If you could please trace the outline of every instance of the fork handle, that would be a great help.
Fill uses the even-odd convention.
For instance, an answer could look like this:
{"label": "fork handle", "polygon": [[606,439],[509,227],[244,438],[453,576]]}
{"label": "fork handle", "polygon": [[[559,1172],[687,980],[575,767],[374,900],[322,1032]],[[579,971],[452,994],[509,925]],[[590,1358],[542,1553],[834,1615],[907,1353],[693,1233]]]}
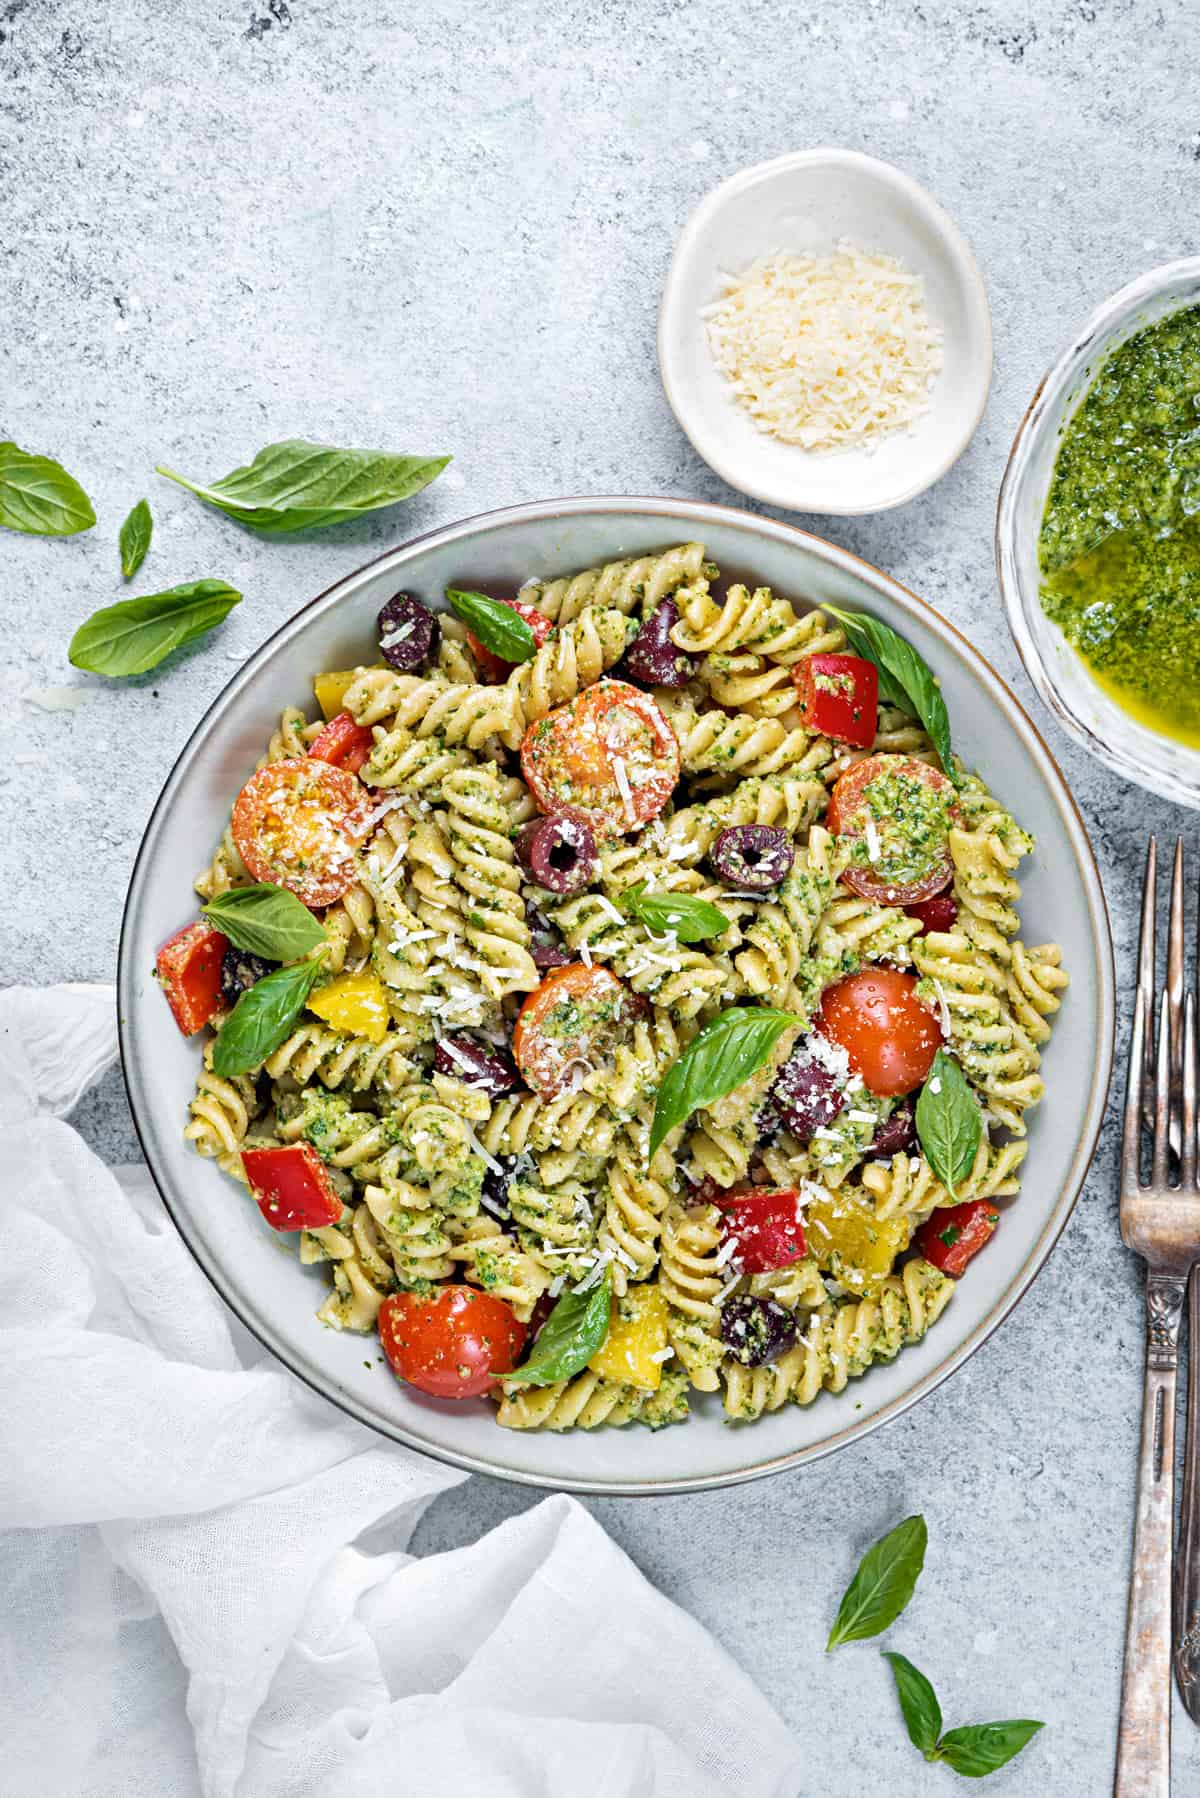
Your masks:
{"label": "fork handle", "polygon": [[1175,1407],[1178,1337],[1186,1280],[1178,1277],[1149,1273],[1147,1280],[1147,1351],[1133,1559],[1129,1601],[1114,1798],[1170,1798],[1171,1649]]}
{"label": "fork handle", "polygon": [[1184,1468],[1180,1530],[1176,1559],[1175,1588],[1174,1661],[1177,1684],[1184,1704],[1193,1721],[1200,1724],[1200,1269],[1193,1267],[1189,1284],[1189,1353]]}

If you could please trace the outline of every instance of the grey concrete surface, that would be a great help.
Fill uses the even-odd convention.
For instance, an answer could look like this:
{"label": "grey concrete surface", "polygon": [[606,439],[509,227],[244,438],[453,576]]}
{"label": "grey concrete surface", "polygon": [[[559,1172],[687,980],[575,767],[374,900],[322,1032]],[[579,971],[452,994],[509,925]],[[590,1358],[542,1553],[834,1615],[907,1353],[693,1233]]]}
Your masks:
{"label": "grey concrete surface", "polygon": [[[98,528],[69,543],[5,536],[0,546],[3,980],[111,979],[124,886],[153,797],[178,748],[239,661],[303,600],[381,549],[433,524],[517,500],[583,492],[685,494],[737,502],[677,431],[657,381],[653,327],[673,235],[706,188],[745,164],[812,143],[834,142],[892,158],[928,184],[974,241],[993,304],[997,375],[987,415],[968,453],[933,491],[894,514],[811,524],[901,577],[963,627],[1032,706],[1078,795],[1100,856],[1125,976],[1146,828],[1171,836],[1192,820],[1113,779],[1071,749],[1033,700],[1005,626],[992,573],[991,518],[1007,445],[1041,369],[1093,303],[1144,267],[1195,249],[1200,116],[1190,8],[1144,0],[973,0],[967,4],[646,0],[333,4],[333,0],[0,0],[0,435],[64,460],[96,500]],[[908,1747],[875,1646],[820,1652],[836,1598],[864,1545],[909,1510],[924,1510],[932,1532],[928,1572],[893,1640],[935,1678],[951,1721],[1033,1713],[1050,1727],[990,1789],[1038,1798],[1094,1798],[1110,1786],[1129,1548],[1141,1346],[1138,1274],[1115,1239],[1113,1130],[1054,1258],[1015,1316],[958,1376],[909,1416],[827,1463],[736,1492],[673,1500],[596,1502],[594,1510],[650,1576],[697,1614],[753,1674],[809,1747],[812,1795],[931,1794],[954,1784]],[[271,439],[291,434],[456,455],[451,473],[403,511],[309,539],[257,542],[151,473],[159,459],[200,477],[225,471]],[[68,669],[65,644],[84,614],[119,595],[116,528],[141,494],[154,503],[156,540],[136,590],[221,574],[247,595],[218,638],[147,678],[114,687]],[[432,1510],[418,1544],[431,1551],[469,1539],[534,1496],[478,1478]],[[116,1076],[80,1107],[79,1126],[107,1156],[137,1152]],[[1179,1714],[1175,1790],[1200,1791],[1200,1737]]]}

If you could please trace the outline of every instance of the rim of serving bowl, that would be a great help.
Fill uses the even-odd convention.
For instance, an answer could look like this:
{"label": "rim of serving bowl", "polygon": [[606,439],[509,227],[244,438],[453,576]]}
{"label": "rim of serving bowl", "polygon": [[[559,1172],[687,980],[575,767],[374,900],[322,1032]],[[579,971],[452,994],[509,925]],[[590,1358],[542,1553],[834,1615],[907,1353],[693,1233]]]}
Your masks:
{"label": "rim of serving bowl", "polygon": [[[1168,770],[1150,767],[1097,733],[1066,701],[1044,659],[1026,615],[1025,595],[1015,549],[1018,489],[1036,434],[1053,404],[1108,331],[1124,318],[1130,323],[1129,337],[1140,327],[1135,313],[1172,283],[1190,279],[1200,283],[1199,255],[1161,264],[1123,286],[1099,304],[1040,380],[1014,435],[998,494],[994,541],[997,576],[1012,636],[1026,672],[1043,702],[1075,743],[1120,776],[1175,803],[1200,808],[1200,757],[1197,753],[1197,776],[1191,786]],[[1091,387],[1085,381],[1068,417],[1073,417]],[[1106,356],[1125,339],[1115,339],[1104,347]],[[1132,719],[1150,738],[1157,734]],[[1088,670],[1073,648],[1070,653]],[[1030,604],[1041,604],[1035,592]]]}
{"label": "rim of serving bowl", "polygon": [[[895,164],[860,151],[825,145],[786,153],[735,172],[706,193],[689,214],[677,238],[664,283],[657,324],[657,352],[663,389],[677,422],[697,453],[730,486],[765,503],[822,516],[861,516],[894,509],[913,500],[943,477],[964,453],[974,437],[987,406],[994,369],[993,331],[986,287],[969,240],[940,202],[913,176]],[[972,329],[980,332],[979,389],[974,408],[938,463],[882,500],[873,497],[870,505],[809,499],[795,487],[786,489],[769,480],[749,481],[723,449],[716,434],[706,433],[677,370],[669,339],[677,317],[679,276],[719,209],[743,191],[789,170],[823,163],[867,171],[881,184],[903,192],[936,232],[961,282]]]}
{"label": "rim of serving bowl", "polygon": [[[801,528],[724,505],[681,499],[612,496],[539,501],[484,512],[412,538],[355,569],[303,605],[259,647],[210,704],[178,755],[154,804],[132,870],[122,918],[117,975],[118,1037],[122,1070],[138,1140],[165,1209],[203,1272],[238,1319],[292,1374],[346,1414],[393,1441],[446,1464],[526,1486],[604,1496],[662,1496],[738,1485],[825,1457],[905,1413],[959,1368],[1010,1314],[1045,1263],[1072,1212],[1093,1157],[1104,1114],[1113,1058],[1114,990],[1113,951],[1106,904],[1092,848],[1070,788],[1036,726],[994,668],[955,627],[904,585],[853,554]],[[1097,963],[1100,1024],[1099,1060],[1069,1173],[1030,1254],[978,1326],[908,1391],[863,1420],[849,1422],[821,1441],[729,1471],[635,1481],[578,1476],[564,1478],[507,1465],[500,1457],[480,1456],[432,1442],[402,1424],[375,1414],[298,1359],[267,1317],[233,1301],[225,1287],[220,1262],[192,1232],[185,1210],[173,1202],[170,1177],[158,1164],[150,1125],[143,1130],[131,1022],[137,1006],[130,944],[139,913],[143,872],[152,858],[160,821],[172,804],[211,721],[240,690],[254,681],[263,662],[301,630],[313,609],[333,603],[383,564],[465,538],[502,523],[538,523],[592,513],[685,519],[698,528],[713,520],[753,538],[764,535],[806,547],[821,559],[864,576],[885,602],[925,619],[948,650],[991,687],[1011,727],[1045,769],[1049,789],[1083,878]]]}

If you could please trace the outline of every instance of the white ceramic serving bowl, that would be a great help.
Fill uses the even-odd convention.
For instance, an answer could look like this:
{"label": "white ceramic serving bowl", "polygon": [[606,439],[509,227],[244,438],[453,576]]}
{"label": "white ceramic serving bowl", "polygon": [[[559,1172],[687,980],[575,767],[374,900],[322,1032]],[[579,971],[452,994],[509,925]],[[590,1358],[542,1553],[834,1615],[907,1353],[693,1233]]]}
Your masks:
{"label": "white ceramic serving bowl", "polygon": [[[663,385],[675,416],[699,454],[730,485],[765,502],[790,510],[824,514],[863,514],[897,506],[916,496],[944,474],[967,446],[984,411],[992,375],[992,333],[985,288],[968,242],[947,214],[915,180],[892,165],[860,153],[828,147],[792,153],[744,170],[718,186],[694,209],[678,240],[664,288],[657,334]],[[768,253],[829,254],[843,238],[862,250],[887,252],[922,277],[930,317],[943,331],[944,364],[932,392],[930,409],[911,431],[890,435],[873,448],[812,453],[761,432],[736,400],[710,355],[702,309],[718,297],[723,274],[736,273]]]}
{"label": "white ceramic serving bowl", "polygon": [[[1200,257],[1157,267],[1115,293],[1096,310],[1042,380],[1014,440],[999,495],[996,529],[996,556],[999,579],[1012,633],[1030,678],[1065,730],[1096,758],[1124,777],[1178,803],[1200,808],[1200,750],[1153,731],[1126,712],[1093,680],[1088,668],[1040,606],[1038,542],[1048,491],[1062,435],[1105,358],[1125,339],[1171,312],[1200,303]],[[1194,679],[1194,670],[1180,668],[1180,679]]]}
{"label": "white ceramic serving bowl", "polygon": [[[131,1104],[147,1160],[171,1215],[198,1260],[235,1312],[293,1371],[343,1409],[389,1436],[456,1465],[551,1488],[612,1493],[662,1493],[739,1481],[829,1453],[904,1410],[951,1373],[1009,1312],[1046,1258],[1072,1207],[1099,1132],[1112,1055],[1113,979],[1107,918],[1094,860],[1069,791],[1032,724],[1002,682],[958,633],[896,582],[832,545],[783,524],[720,507],[684,501],[616,498],[555,501],[512,508],[447,527],[390,552],[310,602],[251,658],[196,727],[155,805],[132,877],[122,933],[119,975],[120,1043]],[[729,577],[761,580],[793,598],[870,610],[907,635],[939,675],[962,754],[981,767],[1039,841],[1024,881],[1028,940],[1061,940],[1073,982],[1044,1062],[1049,1097],[1033,1122],[1024,1191],[927,1340],[807,1409],[789,1406],[751,1426],[728,1426],[715,1397],[699,1399],[691,1422],[652,1434],[639,1427],[555,1436],[499,1430],[488,1403],[441,1404],[399,1384],[378,1361],[375,1339],[331,1333],[313,1319],[327,1284],[323,1269],[301,1267],[292,1246],[263,1225],[246,1192],[193,1152],[181,1134],[200,1057],[199,1041],[181,1038],[152,975],[156,949],[197,910],[191,881],[227,824],[231,804],[285,705],[310,705],[313,674],[374,659],[376,611],[399,588],[435,603],[447,585],[498,588],[699,538]]]}

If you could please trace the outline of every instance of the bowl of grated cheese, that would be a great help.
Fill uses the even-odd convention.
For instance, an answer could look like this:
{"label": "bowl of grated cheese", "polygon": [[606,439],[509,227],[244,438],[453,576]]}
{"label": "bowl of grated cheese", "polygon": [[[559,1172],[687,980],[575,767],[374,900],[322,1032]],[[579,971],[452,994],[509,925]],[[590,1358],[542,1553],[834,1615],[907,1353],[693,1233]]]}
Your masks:
{"label": "bowl of grated cheese", "polygon": [[892,165],[857,152],[819,147],[744,169],[709,193],[683,226],[665,283],[658,328],[659,365],[669,404],[697,452],[730,485],[772,505],[815,513],[857,514],[889,509],[917,496],[949,469],[970,442],[986,405],[992,374],[992,335],[986,291],[969,244],[948,215],[916,181]]}

